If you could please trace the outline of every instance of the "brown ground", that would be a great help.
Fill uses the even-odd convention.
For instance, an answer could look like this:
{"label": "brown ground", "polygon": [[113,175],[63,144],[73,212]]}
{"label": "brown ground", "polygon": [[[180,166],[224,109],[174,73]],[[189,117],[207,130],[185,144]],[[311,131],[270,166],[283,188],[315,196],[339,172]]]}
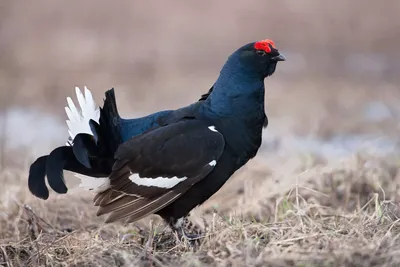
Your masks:
{"label": "brown ground", "polygon": [[[101,219],[95,217],[95,211],[90,203],[91,197],[77,189],[72,189],[68,196],[52,196],[51,201],[45,202],[33,198],[25,187],[27,173],[16,171],[3,172],[2,176],[7,186],[2,190],[1,227],[0,260],[7,266],[102,266],[396,266],[400,265],[399,220],[398,204],[400,199],[398,185],[400,181],[398,159],[357,155],[338,164],[323,164],[307,168],[308,162],[265,166],[262,160],[254,160],[217,195],[194,213],[193,220],[207,227],[207,234],[199,247],[194,248],[183,242],[174,242],[174,237],[159,222],[158,218],[142,220],[139,224],[124,226],[119,223],[104,225]],[[272,172],[286,168],[282,175],[272,175]],[[70,233],[60,231],[64,229],[72,229]],[[153,235],[162,232],[163,236]]]}
{"label": "brown ground", "polygon": [[[309,0],[296,4],[289,1],[181,1],[157,6],[143,1],[122,1],[116,4],[98,1],[84,4],[77,1],[59,2],[39,0],[32,4],[17,0],[0,4],[0,149],[0,265],[9,266],[327,266],[400,266],[399,215],[400,188],[399,109],[400,92],[398,88],[400,71],[398,1],[379,2],[366,0],[328,2]],[[88,85],[100,104],[105,90],[114,86],[122,116],[128,117],[181,106],[196,100],[214,81],[222,64],[231,51],[243,43],[271,37],[289,60],[278,66],[276,75],[266,80],[266,108],[271,123],[265,132],[263,145],[257,157],[236,173],[219,192],[203,205],[193,211],[192,220],[206,229],[206,236],[196,248],[175,240],[156,215],[126,226],[117,223],[105,225],[102,217],[96,217],[90,194],[74,187],[74,178],[68,173],[67,181],[71,188],[67,195],[51,195],[47,202],[32,197],[27,188],[27,168],[44,143],[52,147],[60,145],[66,140],[65,97],[73,94],[73,87]],[[338,136],[360,140],[363,134],[370,135],[361,148],[356,149],[346,142],[332,143]],[[48,121],[45,129],[37,126],[41,116],[21,108],[28,107],[54,117],[54,125]],[[14,108],[22,109],[20,131],[9,131],[15,119],[9,112]],[[374,140],[391,138],[387,149],[382,149]],[[14,148],[12,142],[45,139]],[[371,110],[382,117],[374,120],[366,117],[366,109]],[[338,155],[332,148],[347,147],[351,153]],[[384,111],[376,109],[376,104],[384,107]]]}

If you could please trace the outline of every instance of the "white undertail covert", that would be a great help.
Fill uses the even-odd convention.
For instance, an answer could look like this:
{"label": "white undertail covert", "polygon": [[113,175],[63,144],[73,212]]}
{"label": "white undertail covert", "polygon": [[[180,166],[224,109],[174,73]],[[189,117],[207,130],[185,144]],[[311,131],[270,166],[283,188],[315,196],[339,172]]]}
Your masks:
{"label": "white undertail covert", "polygon": [[[89,125],[89,122],[91,119],[99,123],[100,114],[100,110],[98,105],[96,104],[91,92],[85,85],[84,88],[84,95],[79,88],[75,86],[75,90],[79,106],[78,109],[75,105],[71,98],[67,97],[68,106],[64,107],[68,118],[66,121],[68,128],[69,137],[66,143],[67,146],[72,146],[74,137],[81,133],[93,135]],[[84,175],[74,173],[74,176],[80,179],[81,183],[78,185],[83,189],[98,193],[104,191],[110,186],[108,177],[100,178],[96,178]]]}
{"label": "white undertail covert", "polygon": [[90,118],[99,124],[100,112],[99,106],[95,102],[92,94],[89,89],[85,85],[84,90],[84,95],[78,87],[75,87],[76,94],[79,106],[79,110],[75,105],[71,98],[67,97],[68,106],[64,107],[68,118],[66,121],[68,128],[69,137],[66,143],[67,146],[71,146],[73,140],[75,136],[81,133],[85,133],[93,135],[89,125]]}

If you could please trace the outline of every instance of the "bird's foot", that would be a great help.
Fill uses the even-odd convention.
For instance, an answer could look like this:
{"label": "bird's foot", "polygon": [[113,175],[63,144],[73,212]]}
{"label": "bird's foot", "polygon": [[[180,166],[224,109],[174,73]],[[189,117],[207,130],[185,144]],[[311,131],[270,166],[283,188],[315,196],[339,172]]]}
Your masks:
{"label": "bird's foot", "polygon": [[178,235],[179,239],[183,240],[181,239],[183,238],[188,241],[191,242],[204,238],[205,236],[200,233],[202,232],[195,234],[197,233],[186,233],[184,229],[182,228],[178,230],[176,230],[176,231]]}
{"label": "bird's foot", "polygon": [[184,242],[186,241],[189,245],[190,247],[194,248],[200,245],[201,239],[203,239],[205,236],[200,233],[186,233],[184,229],[182,228],[178,229],[175,229],[175,231],[179,240]]}
{"label": "bird's foot", "polygon": [[175,231],[179,240],[185,240],[191,245],[199,244],[201,239],[202,239],[206,236],[202,234],[202,230],[196,225],[191,222],[186,218],[182,218],[184,219],[177,220],[173,225],[171,225],[172,230]]}

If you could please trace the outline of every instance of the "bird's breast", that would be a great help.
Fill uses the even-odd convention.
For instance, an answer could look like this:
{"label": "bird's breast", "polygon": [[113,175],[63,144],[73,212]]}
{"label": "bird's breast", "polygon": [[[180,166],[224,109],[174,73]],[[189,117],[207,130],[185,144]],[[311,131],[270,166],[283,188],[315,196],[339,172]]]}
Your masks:
{"label": "bird's breast", "polygon": [[224,137],[225,141],[225,146],[228,147],[231,152],[232,153],[237,156],[239,161],[245,160],[246,161],[251,158],[255,156],[258,150],[261,145],[262,139],[262,129],[265,119],[265,114],[263,117],[258,119],[251,122],[245,120],[241,120],[233,119],[229,121],[225,120],[221,125],[217,126],[217,130],[221,132]]}

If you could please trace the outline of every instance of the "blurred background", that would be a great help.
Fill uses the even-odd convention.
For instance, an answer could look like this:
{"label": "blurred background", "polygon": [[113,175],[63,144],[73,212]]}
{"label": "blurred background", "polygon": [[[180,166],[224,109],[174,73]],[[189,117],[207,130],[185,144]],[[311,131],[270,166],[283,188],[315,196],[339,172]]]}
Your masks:
{"label": "blurred background", "polygon": [[212,85],[227,57],[239,47],[247,43],[267,38],[274,40],[278,48],[287,58],[286,62],[279,63],[275,75],[266,80],[266,111],[270,121],[259,156],[289,157],[295,154],[315,155],[319,158],[338,157],[366,149],[381,153],[396,152],[398,148],[400,105],[399,78],[400,68],[400,2],[395,0],[381,2],[369,0],[354,0],[320,1],[316,0],[288,1],[253,0],[249,1],[196,1],[180,0],[155,3],[143,1],[60,1],[40,0],[33,2],[15,0],[0,2],[0,167],[28,166],[35,157],[48,153],[56,146],[63,145],[67,137],[65,108],[67,95],[75,98],[74,86],[87,86],[101,105],[104,91],[114,86],[122,117],[133,117],[164,109],[173,109],[193,102]]}

